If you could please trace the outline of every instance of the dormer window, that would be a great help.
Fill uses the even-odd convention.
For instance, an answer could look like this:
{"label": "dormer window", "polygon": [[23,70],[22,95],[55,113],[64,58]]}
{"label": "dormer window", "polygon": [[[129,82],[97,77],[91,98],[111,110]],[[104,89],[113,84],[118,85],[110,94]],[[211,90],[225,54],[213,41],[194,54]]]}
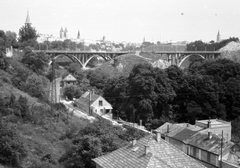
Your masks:
{"label": "dormer window", "polygon": [[101,99],[99,102],[99,106],[103,106],[103,103]]}

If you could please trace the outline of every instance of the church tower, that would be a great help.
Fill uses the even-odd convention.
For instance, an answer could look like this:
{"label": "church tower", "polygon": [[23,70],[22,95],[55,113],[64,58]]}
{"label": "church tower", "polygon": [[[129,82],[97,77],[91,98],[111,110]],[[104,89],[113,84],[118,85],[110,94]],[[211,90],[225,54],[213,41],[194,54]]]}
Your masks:
{"label": "church tower", "polygon": [[68,38],[68,31],[66,27],[64,33],[64,38],[68,39],[66,38]]}
{"label": "church tower", "polygon": [[80,39],[80,31],[78,29],[77,39]]}
{"label": "church tower", "polygon": [[25,25],[31,25],[29,14],[29,11],[27,11],[27,15],[25,23]]}
{"label": "church tower", "polygon": [[62,28],[61,26],[60,35],[61,40],[62,39],[64,34],[62,33],[64,33]]}
{"label": "church tower", "polygon": [[221,39],[219,30],[218,30],[216,42],[220,42]]}

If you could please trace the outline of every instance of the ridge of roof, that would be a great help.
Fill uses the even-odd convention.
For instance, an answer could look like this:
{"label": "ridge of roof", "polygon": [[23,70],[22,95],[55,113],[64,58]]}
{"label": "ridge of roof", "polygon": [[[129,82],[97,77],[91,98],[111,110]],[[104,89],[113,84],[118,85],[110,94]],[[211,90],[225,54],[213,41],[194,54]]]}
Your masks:
{"label": "ridge of roof", "polygon": [[[162,139],[159,141],[156,140],[156,135],[150,134],[138,140],[135,145],[129,144],[110,153],[93,159],[92,160],[99,165],[104,168],[124,168],[126,167],[143,168],[164,167],[175,168],[179,167],[192,168],[192,167],[197,168],[206,168],[203,165],[175,147],[166,141]],[[145,154],[146,146],[149,148],[149,153]],[[137,148],[134,151],[133,148]]]}

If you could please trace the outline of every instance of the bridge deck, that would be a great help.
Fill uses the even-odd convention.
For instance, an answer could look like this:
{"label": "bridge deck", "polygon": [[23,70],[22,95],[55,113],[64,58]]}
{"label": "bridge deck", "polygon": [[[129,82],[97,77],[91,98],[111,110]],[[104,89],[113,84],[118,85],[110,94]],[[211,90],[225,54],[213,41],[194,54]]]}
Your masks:
{"label": "bridge deck", "polygon": [[56,53],[59,54],[126,54],[130,52],[116,51],[111,51],[103,52],[99,52],[95,51],[97,52],[87,51],[68,51],[64,50],[66,51],[62,50],[63,51],[59,50],[33,50],[33,52],[37,52],[35,53],[42,52],[52,54]]}

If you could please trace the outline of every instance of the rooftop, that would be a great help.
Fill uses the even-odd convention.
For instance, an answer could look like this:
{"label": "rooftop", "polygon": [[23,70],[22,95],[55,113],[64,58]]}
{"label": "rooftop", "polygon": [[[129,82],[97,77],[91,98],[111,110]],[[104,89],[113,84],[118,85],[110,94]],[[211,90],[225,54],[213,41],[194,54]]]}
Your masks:
{"label": "rooftop", "polygon": [[207,119],[209,120],[196,120],[196,123],[200,123],[205,124],[207,125],[209,121],[211,121],[211,125],[220,125],[225,124],[229,124],[231,123],[223,120],[217,119],[209,119],[211,120]]}
{"label": "rooftop", "polygon": [[184,129],[178,133],[174,136],[172,138],[176,139],[180,141],[184,141],[188,139],[192,136],[198,132],[199,131],[194,131],[187,128]]}
{"label": "rooftop", "polygon": [[63,81],[77,81],[77,79],[73,76],[70,74],[64,78]]}
{"label": "rooftop", "polygon": [[[212,136],[209,140],[208,135],[208,129],[199,132],[194,135],[188,139],[188,144],[195,146],[202,149],[219,155],[221,152],[221,135],[212,134]],[[222,147],[223,151],[226,149],[230,148],[235,144],[232,142],[226,142],[224,138]]]}
{"label": "rooftop", "polygon": [[[167,122],[165,123],[161,126],[155,130],[155,132],[159,132],[163,135],[171,137],[175,136],[176,134],[180,132],[186,128],[189,128],[187,129],[193,131],[197,131],[202,130],[202,128],[198,126],[192,125],[188,123],[172,124],[174,123],[172,123]],[[169,131],[168,129],[169,126]]]}
{"label": "rooftop", "polygon": [[[201,164],[195,160],[176,148],[164,140],[156,141],[156,135],[151,134],[137,141],[135,145],[130,144],[126,146],[107,154],[94,159],[92,160],[99,165],[104,168],[133,168],[131,167],[138,168],[163,168],[161,167],[168,168],[206,168]],[[146,155],[145,150],[146,145],[149,151]]]}

